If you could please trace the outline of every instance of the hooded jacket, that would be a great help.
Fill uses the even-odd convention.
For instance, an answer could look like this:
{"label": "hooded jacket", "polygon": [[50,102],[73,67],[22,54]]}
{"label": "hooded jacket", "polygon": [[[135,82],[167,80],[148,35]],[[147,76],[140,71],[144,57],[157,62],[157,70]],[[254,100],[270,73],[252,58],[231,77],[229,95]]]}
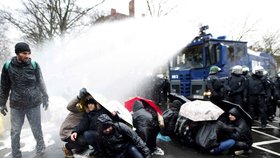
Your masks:
{"label": "hooded jacket", "polygon": [[163,113],[164,124],[164,128],[161,130],[161,134],[171,136],[173,136],[175,132],[174,132],[177,120],[179,115],[179,111],[182,104],[179,100],[175,100],[171,103],[169,103],[169,108],[165,111]]}
{"label": "hooded jacket", "polygon": [[1,77],[0,100],[0,106],[5,106],[10,93],[10,108],[21,109],[32,108],[40,105],[43,101],[48,102],[48,97],[46,87],[43,78],[40,67],[38,63],[36,63],[36,69],[34,69],[31,63],[31,59],[26,62],[19,62],[16,56],[11,59],[11,62],[8,69],[5,68],[5,64],[3,67]]}
{"label": "hooded jacket", "polygon": [[244,142],[250,146],[251,146],[253,142],[250,128],[249,126],[246,122],[242,117],[242,116],[240,112],[237,108],[233,108],[227,113],[231,114],[236,117],[236,120],[232,121],[229,120],[229,121],[223,124],[218,124],[220,125],[219,127],[223,130],[229,132],[229,137],[237,141],[237,142],[239,141]]}
{"label": "hooded jacket", "polygon": [[59,135],[60,133],[60,138],[63,142],[64,141],[70,136],[74,129],[79,123],[81,120],[83,116],[84,112],[79,111],[76,105],[79,101],[79,100],[76,96],[75,98],[71,100],[67,106],[67,108],[70,112],[69,113],[66,117],[64,121],[61,125]]}
{"label": "hooded jacket", "polygon": [[[150,151],[146,145],[146,143],[138,136],[136,132],[135,132],[129,127],[123,123],[121,122],[115,122],[114,124],[112,120],[108,115],[104,114],[98,117],[98,124],[99,130],[102,134],[100,138],[100,144],[102,152],[107,157],[114,157],[123,152],[129,144],[135,145],[137,149],[142,153],[144,157],[147,157],[150,153]],[[107,128],[110,124],[113,128],[113,133],[108,135],[103,134],[102,131],[106,126]]]}
{"label": "hooded jacket", "polygon": [[133,120],[133,126],[137,129],[144,127],[150,127],[152,125],[153,117],[149,112],[145,110],[144,106],[141,101],[138,101],[138,100],[134,102],[133,108],[133,112],[132,116]]}

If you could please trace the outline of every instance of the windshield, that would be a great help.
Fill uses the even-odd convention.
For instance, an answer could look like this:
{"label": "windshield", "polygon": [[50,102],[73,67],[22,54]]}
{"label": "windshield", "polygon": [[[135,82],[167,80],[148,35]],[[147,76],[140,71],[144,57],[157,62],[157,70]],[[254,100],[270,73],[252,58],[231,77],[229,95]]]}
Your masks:
{"label": "windshield", "polygon": [[175,70],[184,69],[202,68],[203,66],[203,46],[196,46],[194,47],[186,48],[182,50],[179,54],[178,53],[170,63],[170,68]]}

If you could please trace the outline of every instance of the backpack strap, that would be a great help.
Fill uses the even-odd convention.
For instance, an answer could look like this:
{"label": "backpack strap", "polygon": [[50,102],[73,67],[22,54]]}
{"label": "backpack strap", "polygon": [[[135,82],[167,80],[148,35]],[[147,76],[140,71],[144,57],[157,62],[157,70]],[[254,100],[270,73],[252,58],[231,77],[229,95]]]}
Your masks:
{"label": "backpack strap", "polygon": [[37,68],[37,65],[36,61],[31,60],[31,63],[34,70]]}
{"label": "backpack strap", "polygon": [[10,65],[11,61],[7,61],[5,64],[5,70],[7,71]]}

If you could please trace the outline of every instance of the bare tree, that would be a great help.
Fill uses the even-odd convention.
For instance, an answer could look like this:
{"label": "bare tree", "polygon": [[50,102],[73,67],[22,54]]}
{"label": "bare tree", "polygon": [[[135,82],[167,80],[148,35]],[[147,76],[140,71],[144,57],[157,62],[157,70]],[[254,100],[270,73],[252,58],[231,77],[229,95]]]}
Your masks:
{"label": "bare tree", "polygon": [[269,53],[275,56],[280,56],[280,35],[279,31],[275,31],[277,32],[269,32],[264,35],[261,40],[256,42],[252,45],[251,44],[250,48],[258,51],[261,51]]}
{"label": "bare tree", "polygon": [[86,24],[82,19],[92,10],[105,1],[106,0],[96,0],[94,5],[86,8],[78,7],[76,0],[28,0],[26,1],[22,1],[23,9],[6,11],[8,10],[0,10],[0,13],[2,17],[10,22],[24,34],[26,39],[30,42],[34,44],[39,44],[46,40],[52,39],[57,36],[61,36]]}
{"label": "bare tree", "polygon": [[271,54],[277,62],[279,65],[280,61],[280,32],[278,31],[274,32],[269,32],[264,35],[261,40],[256,42],[249,47],[249,49],[251,49],[257,51],[265,52]]}
{"label": "bare tree", "polygon": [[9,50],[10,41],[9,40],[5,33],[6,33],[7,29],[7,25],[5,25],[4,21],[5,20],[0,18],[0,65],[3,65],[3,62],[7,60],[8,56],[9,58],[11,53]]}
{"label": "bare tree", "polygon": [[174,10],[177,6],[175,3],[168,0],[146,0],[147,6],[147,11],[149,15],[149,16],[156,17],[166,16],[167,15]]}

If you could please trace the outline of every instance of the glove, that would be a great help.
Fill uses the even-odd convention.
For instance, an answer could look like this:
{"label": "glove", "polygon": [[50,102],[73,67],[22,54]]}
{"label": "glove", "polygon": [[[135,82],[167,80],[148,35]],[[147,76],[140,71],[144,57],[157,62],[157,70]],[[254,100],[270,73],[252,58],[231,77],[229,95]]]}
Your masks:
{"label": "glove", "polygon": [[43,98],[43,106],[44,110],[47,110],[49,105],[49,102],[47,98]]}
{"label": "glove", "polygon": [[80,88],[79,95],[77,97],[79,100],[83,98],[87,95],[88,92],[87,92],[86,88],[82,88],[81,90]]}
{"label": "glove", "polygon": [[3,115],[5,116],[8,111],[6,106],[0,106],[0,110]]}

